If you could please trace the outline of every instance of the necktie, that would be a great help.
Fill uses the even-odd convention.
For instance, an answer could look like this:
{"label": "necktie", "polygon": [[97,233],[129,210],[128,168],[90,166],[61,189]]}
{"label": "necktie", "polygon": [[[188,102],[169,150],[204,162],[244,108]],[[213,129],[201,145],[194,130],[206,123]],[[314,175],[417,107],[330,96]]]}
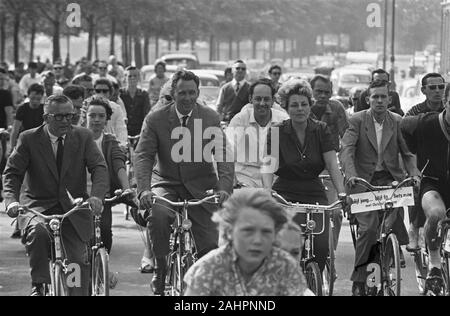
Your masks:
{"label": "necktie", "polygon": [[238,94],[240,88],[240,84],[241,83],[237,82],[236,89],[236,94]]}
{"label": "necktie", "polygon": [[187,122],[189,118],[189,116],[183,116],[182,119],[182,127],[187,127]]}
{"label": "necktie", "polygon": [[59,137],[58,140],[58,144],[56,156],[56,161],[58,172],[60,175],[62,165],[64,148],[63,141],[63,137]]}

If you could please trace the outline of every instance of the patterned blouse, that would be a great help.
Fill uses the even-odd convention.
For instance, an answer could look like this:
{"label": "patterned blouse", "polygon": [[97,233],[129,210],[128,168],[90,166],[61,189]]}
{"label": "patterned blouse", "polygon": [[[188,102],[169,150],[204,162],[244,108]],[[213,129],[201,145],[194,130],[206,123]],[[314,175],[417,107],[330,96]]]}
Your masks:
{"label": "patterned blouse", "polygon": [[190,289],[199,296],[301,296],[308,294],[305,280],[298,263],[286,252],[278,248],[274,247],[269,257],[264,262],[247,283],[245,281],[237,265],[237,255],[231,245],[226,245],[212,251],[203,257],[192,266],[185,276],[184,280]]}

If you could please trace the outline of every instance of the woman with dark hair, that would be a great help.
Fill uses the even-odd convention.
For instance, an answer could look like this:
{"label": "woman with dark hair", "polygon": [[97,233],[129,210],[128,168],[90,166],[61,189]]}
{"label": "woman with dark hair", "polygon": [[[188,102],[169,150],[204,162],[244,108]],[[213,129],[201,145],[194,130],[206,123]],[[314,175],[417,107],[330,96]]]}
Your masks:
{"label": "woman with dark hair", "polygon": [[[126,156],[120,147],[118,142],[115,136],[104,132],[105,127],[112,114],[112,110],[107,99],[99,97],[93,97],[86,105],[86,112],[87,126],[93,133],[95,141],[99,148],[102,152],[106,161],[108,168],[110,180],[110,196],[114,196],[114,191],[118,189],[122,189],[131,194],[125,165],[126,161]],[[101,219],[101,232],[102,240],[109,252],[111,251],[112,243],[112,218],[111,205],[105,204]]]}
{"label": "woman with dark hair", "polygon": [[271,196],[268,192],[262,189],[243,189],[234,193],[224,204],[224,208],[213,215],[213,221],[218,222],[221,239],[225,241],[223,246],[210,252],[194,264],[188,271],[184,280],[187,285],[185,296],[300,296],[308,294],[303,275],[298,264],[290,254],[276,246],[276,237],[288,220],[285,211]]}
{"label": "woman with dark hair", "polygon": [[[275,190],[287,200],[292,202],[327,205],[328,202],[324,187],[319,177],[324,169],[328,170],[338,193],[345,193],[343,177],[339,169],[330,131],[325,123],[310,118],[312,102],[312,89],[307,81],[296,79],[285,82],[278,92],[282,107],[288,112],[290,119],[272,128],[268,141],[269,156],[267,162],[272,162],[271,166],[265,165],[262,169],[263,184],[265,188]],[[328,253],[329,215],[326,216],[324,233],[315,238],[315,255],[321,269],[323,270]],[[297,224],[304,223],[304,215],[297,215],[294,220]],[[273,184],[274,174],[278,176],[277,180]],[[315,222],[322,223],[320,216]],[[274,128],[278,133],[278,139],[274,138],[276,134]],[[322,230],[319,224],[317,230]]]}

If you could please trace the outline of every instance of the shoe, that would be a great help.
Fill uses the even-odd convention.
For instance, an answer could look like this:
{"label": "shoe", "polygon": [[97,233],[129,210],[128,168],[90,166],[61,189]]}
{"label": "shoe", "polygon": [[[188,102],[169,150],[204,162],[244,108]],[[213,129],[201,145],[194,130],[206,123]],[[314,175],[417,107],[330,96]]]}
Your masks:
{"label": "shoe", "polygon": [[431,291],[437,295],[440,293],[443,287],[443,283],[442,272],[440,268],[433,267],[429,272],[427,276],[425,285],[426,289]]}
{"label": "shoe", "polygon": [[400,255],[400,265],[402,269],[406,268],[406,261],[402,250],[400,247],[399,251]]}
{"label": "shoe", "polygon": [[44,290],[44,286],[43,284],[33,283],[30,295],[31,297],[36,296],[45,296]]}
{"label": "shoe", "polygon": [[21,236],[21,231],[19,230],[14,230],[14,231],[10,237],[12,239],[19,239],[23,236]]}
{"label": "shoe", "polygon": [[118,281],[118,277],[117,279],[116,273],[110,272],[109,275],[109,288],[112,290],[116,288]]}
{"label": "shoe", "polygon": [[160,258],[156,258],[156,267],[154,275],[151,282],[152,288],[154,295],[159,296],[164,296],[165,288],[165,282],[167,265],[165,256]]}
{"label": "shoe", "polygon": [[143,274],[150,274],[155,272],[155,267],[150,264],[146,264],[145,266],[141,266],[139,269],[139,271]]}
{"label": "shoe", "polygon": [[365,283],[363,282],[353,282],[352,289],[352,296],[366,296],[365,287]]}

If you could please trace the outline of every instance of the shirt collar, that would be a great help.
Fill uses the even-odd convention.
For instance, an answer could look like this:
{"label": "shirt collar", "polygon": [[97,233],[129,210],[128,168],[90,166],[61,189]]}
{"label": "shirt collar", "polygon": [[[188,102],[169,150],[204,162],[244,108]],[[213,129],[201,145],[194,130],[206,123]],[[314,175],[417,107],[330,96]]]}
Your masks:
{"label": "shirt collar", "polygon": [[[51,133],[48,128],[48,125],[46,125],[45,128],[48,135],[50,139],[51,143],[57,143],[59,137],[56,136]],[[61,136],[63,138],[63,142],[64,140],[65,142],[66,134]]]}
{"label": "shirt collar", "polygon": [[[242,87],[245,83],[245,79],[244,79],[240,81],[239,82],[240,87]],[[232,85],[235,86],[237,85],[238,81],[235,79],[232,80]]]}
{"label": "shirt collar", "polygon": [[181,121],[184,116],[188,116],[188,118],[190,118],[192,114],[193,110],[191,110],[191,112],[186,115],[181,114],[178,110],[175,104],[175,109],[178,117],[180,121]]}

